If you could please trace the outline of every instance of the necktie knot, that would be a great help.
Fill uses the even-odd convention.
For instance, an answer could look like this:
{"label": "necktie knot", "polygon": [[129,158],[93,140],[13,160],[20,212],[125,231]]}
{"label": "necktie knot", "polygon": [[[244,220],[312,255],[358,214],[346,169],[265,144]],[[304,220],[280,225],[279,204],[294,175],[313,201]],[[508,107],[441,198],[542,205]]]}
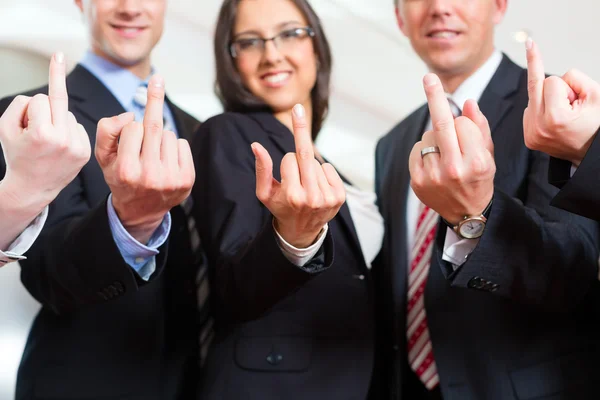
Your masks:
{"label": "necktie knot", "polygon": [[143,109],[145,109],[145,108],[147,104],[148,84],[146,81],[138,86],[134,95],[133,100],[134,103]]}
{"label": "necktie knot", "polygon": [[456,118],[462,115],[462,111],[461,109],[458,105],[451,97],[447,97],[453,116]]}

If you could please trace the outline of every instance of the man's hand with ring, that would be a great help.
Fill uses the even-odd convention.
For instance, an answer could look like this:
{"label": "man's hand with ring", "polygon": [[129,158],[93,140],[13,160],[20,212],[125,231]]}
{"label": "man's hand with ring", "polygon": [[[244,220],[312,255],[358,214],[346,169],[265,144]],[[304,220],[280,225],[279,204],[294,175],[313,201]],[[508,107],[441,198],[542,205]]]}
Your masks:
{"label": "man's hand with ring", "polygon": [[[429,107],[433,130],[425,132],[421,141],[415,144],[409,158],[409,167],[411,178],[411,186],[418,198],[452,224],[456,224],[466,216],[481,215],[493,197],[494,187],[493,182],[496,170],[491,132],[487,120],[478,107],[475,101],[470,100],[465,103],[462,116],[454,119],[451,109],[439,78],[434,74],[427,74],[424,79],[424,86]],[[439,151],[428,149],[437,147]]]}

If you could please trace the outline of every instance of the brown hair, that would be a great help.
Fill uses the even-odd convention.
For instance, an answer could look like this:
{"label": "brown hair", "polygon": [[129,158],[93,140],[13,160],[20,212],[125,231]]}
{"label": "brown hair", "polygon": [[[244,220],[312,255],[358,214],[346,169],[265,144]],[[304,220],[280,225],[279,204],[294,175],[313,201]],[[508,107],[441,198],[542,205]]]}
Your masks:
{"label": "brown hair", "polygon": [[[225,111],[242,112],[265,110],[272,112],[271,108],[247,89],[243,84],[230,51],[232,37],[238,6],[241,0],[224,0],[218,17],[215,34],[214,47],[216,66],[216,73],[215,92],[224,107]],[[307,0],[291,0],[304,15],[315,34],[313,40],[315,52],[318,61],[316,82],[311,92],[311,98],[313,111],[312,128],[313,141],[317,136],[328,113],[330,89],[330,82],[332,63],[330,48],[319,18]]]}

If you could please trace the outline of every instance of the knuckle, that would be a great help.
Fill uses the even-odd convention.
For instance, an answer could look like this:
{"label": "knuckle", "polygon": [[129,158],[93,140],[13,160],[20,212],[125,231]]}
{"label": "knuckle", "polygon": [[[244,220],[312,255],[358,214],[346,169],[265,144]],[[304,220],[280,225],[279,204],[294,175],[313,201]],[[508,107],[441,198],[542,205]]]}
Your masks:
{"label": "knuckle", "polygon": [[323,207],[323,196],[320,194],[311,194],[308,198],[308,207],[313,210],[317,210]]}
{"label": "knuckle", "polygon": [[471,162],[471,164],[470,168],[474,175],[477,176],[485,175],[488,172],[489,168],[489,164],[488,160],[484,157],[484,155],[480,153],[474,156]]}
{"label": "knuckle", "polygon": [[[451,164],[447,164],[445,167],[445,173],[448,179],[452,182],[457,183],[461,183],[463,178],[463,174],[461,169],[456,165],[452,163]],[[439,184],[439,177],[440,176],[436,177],[438,181],[437,183]]]}
{"label": "knuckle", "polygon": [[303,208],[305,204],[304,200],[295,192],[288,192],[286,196],[286,199],[291,208],[295,210],[299,210]]}
{"label": "knuckle", "polygon": [[432,125],[435,131],[444,131],[451,130],[454,126],[454,120],[446,120],[445,119],[441,120],[433,121]]}
{"label": "knuckle", "polygon": [[311,157],[311,151],[307,149],[299,149],[297,152],[299,158],[303,160],[309,160]]}
{"label": "knuckle", "polygon": [[27,105],[31,98],[27,96],[21,95],[17,95],[14,99],[13,101],[17,104],[22,105]]}
{"label": "knuckle", "polygon": [[531,92],[535,90],[539,85],[541,83],[539,79],[535,78],[530,78],[527,83],[528,90]]}
{"label": "knuckle", "polygon": [[162,127],[162,123],[156,120],[152,120],[147,123],[146,128],[146,133],[152,134],[155,135],[161,134],[163,132]]}

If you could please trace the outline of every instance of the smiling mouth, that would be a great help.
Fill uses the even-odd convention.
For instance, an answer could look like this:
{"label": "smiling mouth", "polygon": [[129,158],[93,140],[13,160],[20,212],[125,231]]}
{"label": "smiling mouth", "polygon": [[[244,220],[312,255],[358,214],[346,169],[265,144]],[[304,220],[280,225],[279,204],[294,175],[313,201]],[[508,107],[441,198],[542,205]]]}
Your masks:
{"label": "smiling mouth", "polygon": [[132,27],[119,25],[111,24],[111,27],[114,29],[127,36],[135,35],[140,33],[141,32],[147,28],[143,27]]}
{"label": "smiling mouth", "polygon": [[435,39],[453,39],[457,37],[462,33],[455,31],[444,30],[446,31],[437,31],[427,34],[427,37]]}
{"label": "smiling mouth", "polygon": [[281,72],[279,73],[273,74],[269,74],[265,76],[262,77],[262,80],[266,82],[267,84],[272,85],[276,85],[280,84],[284,82],[288,79],[291,74],[290,72]]}

